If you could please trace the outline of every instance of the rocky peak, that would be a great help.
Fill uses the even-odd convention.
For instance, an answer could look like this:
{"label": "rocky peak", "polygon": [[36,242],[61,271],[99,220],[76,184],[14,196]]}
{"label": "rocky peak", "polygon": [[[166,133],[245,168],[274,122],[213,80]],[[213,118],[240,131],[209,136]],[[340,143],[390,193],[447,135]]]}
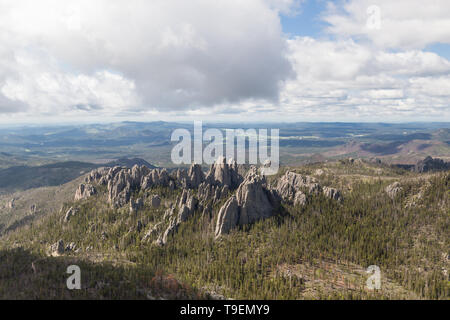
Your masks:
{"label": "rocky peak", "polygon": [[238,167],[235,161],[231,159],[228,163],[224,157],[219,157],[215,163],[211,165],[210,171],[208,173],[205,180],[210,184],[215,185],[223,186],[228,185],[230,189],[234,189],[239,186],[242,179],[238,172]]}
{"label": "rocky peak", "polygon": [[261,219],[267,218],[273,215],[274,211],[279,204],[278,197],[274,191],[267,188],[266,182],[264,177],[258,174],[256,168],[251,168],[245,178],[236,191],[236,195],[229,198],[219,211],[218,218],[215,231],[216,237],[229,232],[234,227],[238,225],[243,225],[253,223]]}
{"label": "rocky peak", "polygon": [[413,171],[421,173],[425,172],[434,171],[449,170],[450,168],[450,162],[446,162],[443,160],[438,158],[434,158],[434,159],[430,156],[429,156],[425,158],[426,159],[420,161],[415,165]]}
{"label": "rocky peak", "polygon": [[205,176],[200,165],[198,164],[192,164],[187,174],[188,183],[190,188],[198,188],[199,185],[204,181],[205,177]]}
{"label": "rocky peak", "polygon": [[307,196],[301,190],[306,190],[310,193],[318,193],[321,189],[315,178],[308,176],[303,176],[299,174],[293,172],[287,171],[279,180],[276,189],[278,193],[286,202],[290,203],[301,204],[306,202],[302,199]]}
{"label": "rocky peak", "polygon": [[96,189],[90,184],[80,184],[76,191],[75,195],[74,200],[77,201],[86,199],[96,194]]}

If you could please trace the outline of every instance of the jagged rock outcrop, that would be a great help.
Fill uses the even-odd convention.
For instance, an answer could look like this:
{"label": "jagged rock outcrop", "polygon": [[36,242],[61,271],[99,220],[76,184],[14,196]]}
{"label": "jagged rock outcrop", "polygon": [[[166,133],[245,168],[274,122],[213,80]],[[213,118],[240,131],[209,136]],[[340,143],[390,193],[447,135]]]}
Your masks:
{"label": "jagged rock outcrop", "polygon": [[229,232],[234,227],[238,225],[244,225],[256,222],[256,221],[267,218],[273,215],[275,210],[279,204],[279,198],[275,191],[267,188],[266,182],[264,176],[259,176],[254,166],[248,173],[244,180],[236,191],[236,196],[231,197],[222,207],[219,212],[218,218],[215,231],[216,237]]}
{"label": "jagged rock outcrop", "polygon": [[197,194],[199,199],[200,200],[206,203],[207,202],[211,201],[213,203],[225,198],[229,195],[230,190],[228,185],[221,186],[219,185],[212,185],[205,182],[199,185]]}
{"label": "jagged rock outcrop", "polygon": [[101,168],[91,171],[85,178],[86,184],[81,184],[76,193],[75,200],[85,199],[94,193],[90,192],[95,189],[91,184],[107,185],[108,191],[108,202],[117,207],[121,207],[128,203],[132,192],[138,190],[144,190],[149,189],[155,186],[173,187],[173,182],[170,178],[166,169],[150,169],[145,166],[134,165],[131,169],[124,167],[116,166],[112,168]]}
{"label": "jagged rock outcrop", "polygon": [[75,251],[76,247],[76,244],[73,242],[69,243],[65,248],[65,251],[68,252],[70,252]]}
{"label": "jagged rock outcrop", "polygon": [[254,170],[250,170],[244,181],[239,187],[236,193],[237,202],[240,208],[239,224],[242,225],[252,223],[258,220],[270,217],[273,213],[274,209],[279,203],[276,195],[273,190],[267,189],[265,178],[262,176],[258,175],[255,167]]}
{"label": "jagged rock outcrop", "polygon": [[343,198],[341,192],[338,190],[334,188],[328,187],[324,187],[323,190],[323,194],[328,198],[338,201],[342,201]]}
{"label": "jagged rock outcrop", "polygon": [[394,183],[390,185],[385,188],[385,191],[391,199],[394,199],[398,194],[399,193],[404,189],[401,187],[399,182],[394,182]]}
{"label": "jagged rock outcrop", "polygon": [[302,206],[306,205],[307,201],[307,199],[306,194],[301,191],[297,191],[295,194],[294,200],[293,203],[294,206]]}
{"label": "jagged rock outcrop", "polygon": [[162,227],[162,222],[160,222],[154,225],[147,231],[142,239],[142,241],[146,241],[152,237],[160,232]]}
{"label": "jagged rock outcrop", "polygon": [[420,161],[414,166],[413,171],[420,173],[428,172],[431,171],[435,171],[450,170],[450,162],[445,162],[444,160],[437,158],[432,158],[430,155],[423,160]]}
{"label": "jagged rock outcrop", "polygon": [[162,246],[166,244],[168,240],[168,238],[174,234],[175,234],[178,229],[179,225],[179,223],[173,219],[173,220],[170,221],[169,225],[163,234],[156,240],[156,244],[160,246]]}
{"label": "jagged rock outcrop", "polygon": [[193,195],[191,191],[192,190],[188,190],[184,189],[182,193],[178,202],[178,208],[179,208],[177,221],[180,223],[180,222],[184,222],[193,214],[197,207],[198,201]]}
{"label": "jagged rock outcrop", "polygon": [[216,186],[222,186],[227,185],[231,189],[237,188],[242,180],[242,177],[239,175],[237,163],[231,158],[228,163],[224,157],[219,157],[215,163],[211,167],[205,179],[206,183]]}
{"label": "jagged rock outcrop", "polygon": [[94,183],[98,184],[102,184],[104,183],[100,183],[102,178],[108,174],[109,170],[109,168],[103,167],[91,171],[85,179],[85,182],[90,184]]}
{"label": "jagged rock outcrop", "polygon": [[90,184],[80,184],[75,194],[74,200],[77,201],[86,199],[96,194],[96,190],[94,186]]}
{"label": "jagged rock outcrop", "polygon": [[187,174],[187,181],[188,187],[193,188],[198,188],[199,185],[204,181],[205,177],[205,176],[200,165],[198,164],[192,164]]}
{"label": "jagged rock outcrop", "polygon": [[69,222],[72,217],[76,215],[79,212],[78,208],[70,207],[67,211],[63,219],[64,224],[65,223]]}
{"label": "jagged rock outcrop", "polygon": [[13,200],[12,198],[8,204],[8,208],[10,209],[14,209],[15,207],[15,198],[13,198]]}
{"label": "jagged rock outcrop", "polygon": [[130,199],[130,194],[131,196],[133,182],[130,174],[128,170],[120,170],[108,183],[108,201],[117,207],[121,207],[125,205]]}
{"label": "jagged rock outcrop", "polygon": [[225,203],[220,209],[218,216],[217,225],[216,223],[215,233],[216,237],[220,236],[220,235],[229,233],[232,229],[238,225],[239,219],[239,206],[236,197],[232,195]]}
{"label": "jagged rock outcrop", "polygon": [[303,176],[299,174],[293,172],[287,171],[279,180],[277,185],[276,190],[283,200],[289,203],[296,205],[304,205],[306,202],[306,196],[302,190],[308,191],[310,193],[314,193],[316,194],[322,190],[316,179],[312,177],[308,176]]}
{"label": "jagged rock outcrop", "polygon": [[64,254],[64,249],[65,251],[64,244],[63,240],[60,240],[54,244],[50,246],[49,251],[50,255],[56,257],[61,255]]}

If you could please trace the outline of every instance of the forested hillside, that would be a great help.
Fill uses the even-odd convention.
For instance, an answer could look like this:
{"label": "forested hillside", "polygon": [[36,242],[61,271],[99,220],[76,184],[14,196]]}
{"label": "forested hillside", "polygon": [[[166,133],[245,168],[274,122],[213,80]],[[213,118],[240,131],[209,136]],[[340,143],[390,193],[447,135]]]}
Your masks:
{"label": "forested hillside", "polygon": [[[247,203],[239,203],[243,188],[255,183],[251,174],[247,174],[239,186],[215,201],[202,202],[198,186],[189,189],[199,200],[191,215],[171,229],[170,210],[176,208],[186,187],[169,184],[131,190],[130,205],[112,205],[110,185],[95,185],[95,193],[83,199],[64,203],[63,208],[50,213],[38,221],[7,234],[0,239],[0,297],[17,298],[83,298],[94,297],[117,298],[216,298],[265,299],[450,299],[449,269],[450,229],[450,171],[420,174],[378,164],[352,160],[286,168],[262,184],[263,190],[283,190],[282,183],[290,174],[308,178],[325,192],[301,191],[303,201],[288,201],[284,197],[271,216],[246,224],[237,224],[227,233],[217,234],[219,215],[227,210],[227,201],[236,196],[241,215]],[[65,268],[71,264],[81,265],[84,288],[79,292],[65,290]],[[369,275],[366,270],[369,265],[379,266],[381,273],[381,289],[369,290],[365,284]],[[168,229],[164,243],[158,236],[158,228]],[[61,240],[62,249],[55,254],[54,244]],[[132,199],[143,199],[142,205],[136,208]],[[325,190],[334,190],[331,197]],[[160,201],[155,204],[156,194]]]}

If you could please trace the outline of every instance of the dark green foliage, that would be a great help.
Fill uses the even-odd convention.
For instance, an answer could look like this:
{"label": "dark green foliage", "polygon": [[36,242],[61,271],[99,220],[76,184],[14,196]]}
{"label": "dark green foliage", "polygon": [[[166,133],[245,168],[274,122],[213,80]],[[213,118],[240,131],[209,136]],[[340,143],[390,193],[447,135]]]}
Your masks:
{"label": "dark green foliage", "polygon": [[[136,294],[137,282],[132,280],[128,286],[121,286],[119,279],[138,277],[150,278],[158,269],[201,291],[216,291],[228,297],[247,299],[299,299],[311,297],[325,299],[398,299],[415,297],[429,299],[449,299],[450,293],[448,270],[448,256],[450,245],[450,174],[446,172],[426,177],[408,174],[401,183],[403,190],[393,201],[383,190],[392,180],[376,178],[353,180],[345,190],[343,202],[332,201],[321,195],[311,197],[304,208],[284,206],[281,214],[234,231],[218,240],[214,240],[213,223],[199,212],[180,226],[177,232],[163,248],[142,240],[145,232],[163,216],[165,208],[153,209],[147,206],[136,214],[130,214],[128,208],[112,209],[108,206],[102,190],[98,196],[77,205],[81,211],[66,224],[61,221],[62,213],[54,213],[38,223],[7,236],[0,245],[6,247],[18,242],[36,255],[43,256],[49,245],[62,238],[65,243],[75,242],[80,252],[66,254],[73,259],[85,258],[91,260],[97,255],[103,260],[132,266],[125,268],[115,268],[96,263],[84,267],[92,269],[92,286],[103,269],[110,278],[110,294],[102,292],[100,296],[106,298],[142,297]],[[344,268],[365,270],[370,264],[380,267],[388,289],[374,292],[365,289],[364,277],[357,281],[341,280]],[[5,290],[11,287],[12,277],[26,273],[31,257],[24,263],[17,261],[14,273],[0,273],[8,281],[0,283],[0,297],[8,297]],[[344,177],[334,178],[326,173],[321,179],[322,185],[338,185],[343,188],[350,181]],[[164,202],[174,202],[178,193],[161,188],[150,191],[160,195]],[[38,293],[27,289],[23,297],[53,296],[48,293],[44,283]],[[305,270],[290,275],[282,271],[282,266],[304,266]],[[339,288],[320,287],[321,283],[343,283]],[[314,295],[307,294],[312,282],[316,286]],[[61,298],[74,298],[62,292],[54,294]],[[60,274],[50,273],[46,277],[59,279]],[[138,220],[145,226],[139,232],[136,227]],[[16,285],[16,297],[20,297],[21,285]],[[2,257],[7,257],[10,251],[2,251]],[[0,269],[5,264],[0,260]],[[80,294],[82,298],[91,297]],[[324,263],[331,267],[325,268]]]}

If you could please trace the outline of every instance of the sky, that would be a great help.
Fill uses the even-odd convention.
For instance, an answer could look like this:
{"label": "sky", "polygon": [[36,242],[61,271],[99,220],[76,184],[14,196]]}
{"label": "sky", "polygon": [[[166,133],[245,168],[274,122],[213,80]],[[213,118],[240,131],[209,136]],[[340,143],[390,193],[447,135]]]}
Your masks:
{"label": "sky", "polygon": [[0,0],[0,123],[48,123],[134,121],[263,121],[311,121],[384,122],[450,121],[450,0],[338,0],[334,1],[312,0],[190,0],[95,0]]}

